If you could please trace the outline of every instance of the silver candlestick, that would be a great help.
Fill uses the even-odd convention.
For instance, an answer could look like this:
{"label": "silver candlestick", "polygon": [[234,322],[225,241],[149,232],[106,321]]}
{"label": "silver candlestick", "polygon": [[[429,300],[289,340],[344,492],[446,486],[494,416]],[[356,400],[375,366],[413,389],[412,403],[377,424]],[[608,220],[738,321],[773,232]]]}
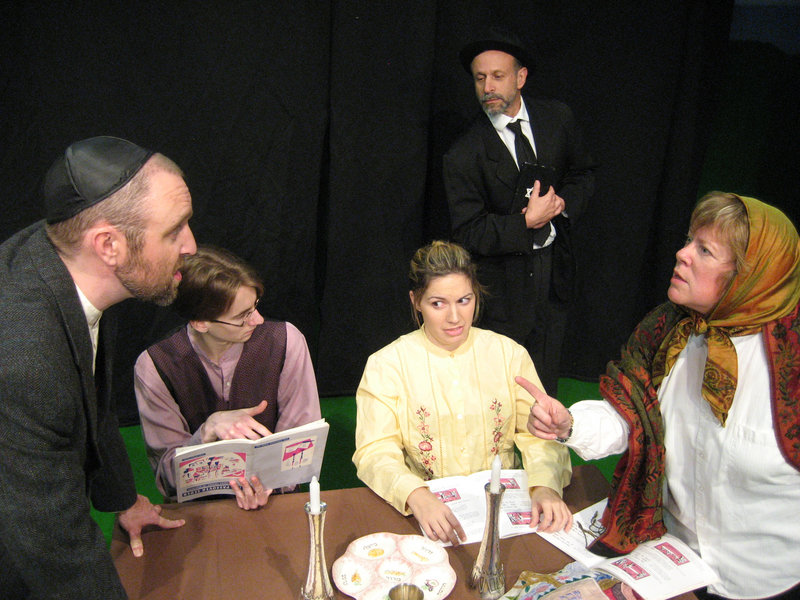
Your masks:
{"label": "silver candlestick", "polygon": [[481,600],[495,600],[501,597],[505,592],[505,584],[504,567],[500,561],[499,542],[499,530],[498,526],[499,512],[502,496],[506,488],[500,483],[498,493],[490,492],[490,483],[486,483],[485,488],[487,511],[485,528],[479,551],[472,570],[469,585],[479,591]]}
{"label": "silver candlestick", "polygon": [[310,503],[306,502],[305,511],[308,517],[310,537],[309,566],[306,582],[300,593],[300,600],[333,600],[333,591],[327,569],[324,548],[324,525],[327,506],[325,502],[320,502],[320,508],[317,514],[312,513]]}

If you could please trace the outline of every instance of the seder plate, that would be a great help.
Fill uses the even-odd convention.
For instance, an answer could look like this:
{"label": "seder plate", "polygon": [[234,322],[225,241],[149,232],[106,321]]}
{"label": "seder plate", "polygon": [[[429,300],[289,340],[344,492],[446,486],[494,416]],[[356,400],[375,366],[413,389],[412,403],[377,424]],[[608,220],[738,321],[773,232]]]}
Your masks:
{"label": "seder plate", "polygon": [[449,558],[445,548],[419,535],[400,535],[389,533],[376,533],[356,539],[349,544],[344,554],[332,564],[333,582],[340,591],[359,600],[387,600],[389,589],[400,583],[413,583],[424,591],[424,600],[441,600],[449,594],[455,585],[456,575],[449,563]]}

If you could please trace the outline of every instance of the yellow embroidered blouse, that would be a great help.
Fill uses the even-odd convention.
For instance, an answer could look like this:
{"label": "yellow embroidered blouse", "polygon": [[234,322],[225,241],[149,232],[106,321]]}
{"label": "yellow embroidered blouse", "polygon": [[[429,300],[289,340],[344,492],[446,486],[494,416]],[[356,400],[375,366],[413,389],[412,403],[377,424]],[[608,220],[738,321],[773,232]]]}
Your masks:
{"label": "yellow embroidered blouse", "polygon": [[513,380],[518,374],[541,386],[533,364],[526,350],[508,337],[486,330],[471,328],[467,341],[452,353],[440,348],[426,338],[424,327],[403,336],[369,357],[356,396],[357,406],[356,449],[353,459],[360,479],[403,514],[408,514],[406,499],[413,490],[424,485],[424,481],[445,476],[464,475],[490,468],[494,455],[499,453],[504,468],[520,468],[515,462],[514,443],[519,448],[530,486],[548,486],[560,494],[571,478],[570,458],[566,446],[539,439],[528,433],[526,425],[533,398]]}

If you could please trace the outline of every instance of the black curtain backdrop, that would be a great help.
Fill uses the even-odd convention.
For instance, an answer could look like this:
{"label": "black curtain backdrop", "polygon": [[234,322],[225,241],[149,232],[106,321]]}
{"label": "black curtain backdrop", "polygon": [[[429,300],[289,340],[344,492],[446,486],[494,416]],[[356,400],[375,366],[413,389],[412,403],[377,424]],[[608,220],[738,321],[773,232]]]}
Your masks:
{"label": "black curtain backdrop", "polygon": [[[733,2],[653,0],[647,2],[531,1],[505,5],[484,1],[434,0],[408,1],[296,1],[9,3],[0,9],[4,24],[0,77],[2,218],[0,240],[41,216],[40,182],[48,166],[71,141],[95,135],[116,135],[163,152],[184,168],[195,206],[191,224],[198,242],[228,247],[255,265],[267,283],[262,313],[296,323],[309,342],[322,396],[353,394],[368,355],[411,328],[406,276],[409,257],[422,242],[449,236],[449,219],[441,181],[441,156],[478,108],[471,82],[457,60],[457,51],[475,31],[493,21],[517,30],[539,60],[527,83],[533,92],[563,100],[573,108],[599,165],[596,195],[575,231],[582,293],[573,311],[562,374],[595,379],[645,312],[661,300],[695,200],[726,53]],[[121,313],[116,382],[122,419],[136,420],[131,369],[137,354],[179,322],[172,311],[128,300],[112,310]]]}

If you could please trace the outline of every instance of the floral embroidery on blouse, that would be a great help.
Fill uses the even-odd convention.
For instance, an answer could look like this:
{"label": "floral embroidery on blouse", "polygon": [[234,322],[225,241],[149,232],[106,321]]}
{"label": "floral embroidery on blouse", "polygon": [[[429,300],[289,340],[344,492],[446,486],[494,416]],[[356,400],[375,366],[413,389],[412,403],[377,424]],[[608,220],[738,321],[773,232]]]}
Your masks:
{"label": "floral embroidery on blouse", "polygon": [[490,448],[490,453],[493,455],[497,455],[499,451],[498,445],[502,437],[502,429],[505,419],[500,415],[502,406],[502,403],[495,398],[492,401],[489,407],[490,411],[494,413],[492,420],[494,425],[492,432],[492,444]]}
{"label": "floral embroidery on blouse", "polygon": [[433,451],[433,438],[430,434],[429,430],[429,426],[426,422],[426,418],[430,417],[430,413],[426,410],[424,406],[420,406],[420,408],[416,411],[419,421],[417,428],[423,439],[417,444],[421,454],[422,464],[426,473],[425,479],[428,480],[434,478],[434,473],[433,466],[437,458]]}

